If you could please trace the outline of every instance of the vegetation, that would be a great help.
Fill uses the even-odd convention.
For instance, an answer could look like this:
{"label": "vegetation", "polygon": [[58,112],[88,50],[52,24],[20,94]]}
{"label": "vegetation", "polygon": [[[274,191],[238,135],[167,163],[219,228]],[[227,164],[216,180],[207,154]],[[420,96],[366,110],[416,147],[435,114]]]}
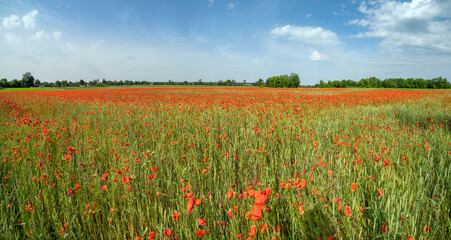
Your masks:
{"label": "vegetation", "polygon": [[228,88],[165,88],[89,89],[81,90],[18,92],[0,92],[0,239],[319,239],[450,239],[451,207],[451,175],[450,146],[451,142],[450,91],[442,90],[429,91],[387,90]]}
{"label": "vegetation", "polygon": [[343,80],[339,81],[337,80],[325,82],[321,80],[320,83],[315,85],[315,87],[320,88],[356,88],[354,87],[363,88],[405,88],[428,89],[451,89],[451,83],[445,78],[439,77],[431,79],[426,80],[422,78],[409,78],[405,79],[401,78],[389,78],[381,81],[381,80],[375,77],[368,78],[364,78],[357,82],[350,80]]}
{"label": "vegetation", "polygon": [[300,83],[300,80],[298,74],[293,73],[292,72],[290,76],[286,75],[274,76],[267,79],[265,85],[266,87],[277,88],[295,88],[299,87]]}
{"label": "vegetation", "polygon": [[[89,82],[81,79],[77,82],[73,82],[65,80],[52,82],[42,82],[32,76],[30,72],[26,72],[23,76],[21,80],[14,79],[10,82],[5,78],[0,79],[0,88],[14,88],[43,87],[50,88],[54,87],[58,88],[73,87],[96,87],[119,86],[132,86],[161,85],[182,86],[186,85],[201,86],[252,86],[276,88],[298,88],[301,82],[298,74],[292,73],[289,75],[280,75],[267,78],[266,81],[261,78],[255,82],[249,83],[245,80],[238,82],[232,79],[224,81],[220,80],[216,82],[204,82],[201,78],[197,81],[191,82],[186,81],[180,82],[175,82],[171,80],[164,82],[135,81],[125,80],[115,81],[103,79],[95,79]],[[390,78],[383,80],[373,77],[361,79],[357,82],[350,80],[336,80],[325,82],[322,80],[313,87],[318,88],[398,88],[435,89],[451,89],[451,83],[445,78],[439,77],[431,79],[415,78]],[[302,86],[307,88],[312,86]]]}
{"label": "vegetation", "polygon": [[244,80],[242,82],[238,82],[232,79],[229,79],[225,81],[221,80],[217,82],[205,82],[200,79],[198,81],[192,82],[185,81],[183,82],[175,82],[171,80],[164,82],[135,81],[127,80],[111,80],[101,79],[103,80],[95,79],[90,81],[86,81],[82,79],[76,82],[69,81],[65,80],[58,80],[54,82],[42,82],[38,79],[35,80],[31,73],[27,72],[23,76],[22,80],[13,79],[12,81],[8,81],[5,77],[0,80],[0,88],[17,88],[40,87],[50,88],[81,87],[96,87],[119,86],[132,86],[161,85],[186,85],[209,86],[243,86],[252,85]]}

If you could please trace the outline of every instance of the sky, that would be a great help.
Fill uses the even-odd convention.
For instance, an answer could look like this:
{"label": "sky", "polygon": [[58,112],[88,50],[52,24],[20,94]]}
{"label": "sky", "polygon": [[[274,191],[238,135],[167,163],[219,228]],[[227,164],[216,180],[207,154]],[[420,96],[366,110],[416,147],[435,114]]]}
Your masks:
{"label": "sky", "polygon": [[202,81],[206,82],[233,79],[238,82],[253,82],[276,75],[295,73],[299,74],[302,85],[313,85],[321,81],[349,79],[357,81],[363,78],[375,76],[381,79],[393,77],[417,78],[451,77],[451,0],[413,0],[409,1],[383,0],[232,0],[131,0],[127,1],[111,0],[0,0],[0,78],[20,79],[25,72],[31,72],[35,78],[49,82],[60,80],[74,81],[99,79],[143,81]]}

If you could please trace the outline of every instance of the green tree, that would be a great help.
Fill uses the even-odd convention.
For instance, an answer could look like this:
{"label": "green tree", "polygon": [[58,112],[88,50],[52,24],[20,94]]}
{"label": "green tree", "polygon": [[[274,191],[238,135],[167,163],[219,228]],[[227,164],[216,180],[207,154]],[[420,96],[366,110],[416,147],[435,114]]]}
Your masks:
{"label": "green tree", "polygon": [[274,76],[267,79],[265,83],[266,87],[277,88],[295,88],[299,87],[300,83],[300,80],[298,74],[292,73],[291,72],[290,76],[286,75]]}
{"label": "green tree", "polygon": [[34,84],[35,79],[34,78],[30,72],[26,72],[23,76],[21,80],[21,86],[24,87],[32,87]]}
{"label": "green tree", "polygon": [[10,82],[10,86],[14,88],[18,88],[22,86],[21,83],[22,82],[16,79],[14,79]]}
{"label": "green tree", "polygon": [[298,75],[299,74],[293,73],[291,73],[289,77],[289,84],[290,88],[298,88],[300,84],[300,79]]}
{"label": "green tree", "polygon": [[259,86],[260,87],[264,86],[264,80],[260,78],[259,80],[254,83],[254,86]]}
{"label": "green tree", "polygon": [[371,78],[367,78],[361,79],[358,83],[358,87],[363,88],[376,88],[380,87],[380,83],[381,83],[380,79],[379,79],[375,77],[369,77]]}
{"label": "green tree", "polygon": [[5,88],[10,87],[10,85],[7,80],[6,78],[2,78],[0,81],[0,86],[1,88]]}
{"label": "green tree", "polygon": [[328,88],[329,87],[327,83],[326,83],[322,80],[320,80],[319,87],[322,88]]}
{"label": "green tree", "polygon": [[415,81],[414,82],[415,88],[419,88],[421,89],[426,88],[426,81],[422,78],[417,78],[413,80]]}

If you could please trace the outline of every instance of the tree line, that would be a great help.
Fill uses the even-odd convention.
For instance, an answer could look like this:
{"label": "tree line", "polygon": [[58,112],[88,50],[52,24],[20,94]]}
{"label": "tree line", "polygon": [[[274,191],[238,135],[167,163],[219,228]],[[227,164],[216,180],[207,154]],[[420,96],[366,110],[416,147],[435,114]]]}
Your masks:
{"label": "tree line", "polygon": [[320,83],[315,85],[316,88],[405,88],[428,89],[451,89],[451,83],[445,78],[439,77],[431,79],[415,78],[389,78],[382,80],[375,77],[371,77],[369,78],[364,78],[357,82],[352,80],[336,80],[325,82],[321,79]]}
{"label": "tree line", "polygon": [[[265,80],[261,79],[255,82],[248,82],[245,80],[238,82],[232,79],[224,80],[220,80],[216,82],[204,82],[201,78],[197,81],[191,82],[186,81],[180,82],[176,82],[171,80],[158,82],[123,80],[118,80],[95,79],[90,81],[86,81],[82,79],[74,82],[65,80],[58,80],[54,82],[42,82],[38,79],[35,79],[30,72],[25,72],[20,80],[16,79],[9,81],[5,78],[0,79],[0,88],[44,87],[93,87],[116,86],[147,85],[181,85],[214,86],[251,86],[277,88],[298,88],[300,85],[300,79],[298,74],[294,73],[287,75],[272,76]],[[301,86],[303,87],[326,88],[406,88],[429,89],[451,89],[451,83],[445,78],[439,77],[431,79],[415,78],[389,78],[382,80],[374,77],[364,78],[359,81],[347,80],[334,80],[326,82],[322,80],[317,84],[313,86]]]}
{"label": "tree line", "polygon": [[35,79],[31,73],[29,71],[23,75],[21,80],[15,79],[9,81],[5,78],[0,79],[0,88],[17,88],[40,87],[93,87],[116,86],[146,85],[195,85],[218,86],[251,86],[255,84],[251,83],[247,83],[245,79],[241,82],[238,82],[232,79],[222,80],[215,82],[204,82],[201,78],[197,81],[191,82],[186,81],[180,82],[176,82],[171,80],[165,81],[152,82],[146,81],[117,80],[95,79],[90,81],[86,81],[82,79],[74,82],[65,80],[58,80],[54,82],[42,82],[38,79]]}
{"label": "tree line", "polygon": [[262,87],[279,88],[295,88],[299,87],[300,83],[300,79],[297,73],[292,73],[289,75],[282,75],[270,77],[265,81],[264,82],[261,78],[253,85]]}

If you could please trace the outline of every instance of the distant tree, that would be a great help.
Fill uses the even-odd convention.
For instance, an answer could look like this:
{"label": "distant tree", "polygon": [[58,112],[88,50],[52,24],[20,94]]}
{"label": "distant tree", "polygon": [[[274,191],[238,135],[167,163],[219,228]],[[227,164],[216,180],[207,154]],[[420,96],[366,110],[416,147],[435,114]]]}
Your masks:
{"label": "distant tree", "polygon": [[448,82],[446,78],[443,78],[444,83],[443,84],[445,85],[443,85],[445,89],[451,89],[451,83],[449,82]]}
{"label": "distant tree", "polygon": [[54,86],[57,87],[61,87],[61,83],[58,79],[57,82],[56,80]]}
{"label": "distant tree", "polygon": [[395,85],[394,83],[395,87],[396,88],[405,88],[405,80],[402,78],[396,78],[394,79]]}
{"label": "distant tree", "polygon": [[442,89],[446,89],[451,87],[449,82],[448,82],[446,78],[438,77],[437,78],[431,79],[433,85],[435,85],[435,88]]}
{"label": "distant tree", "polygon": [[23,76],[21,80],[21,86],[24,87],[32,87],[34,83],[35,79],[34,78],[30,72],[26,72]]}
{"label": "distant tree", "polygon": [[415,88],[417,88],[421,89],[426,88],[426,81],[422,78],[417,78],[415,79],[414,80],[414,84]]}
{"label": "distant tree", "polygon": [[374,77],[369,77],[371,78],[367,78],[361,79],[358,83],[358,87],[365,88],[378,88],[380,84],[380,80],[378,78]]}
{"label": "distant tree", "polygon": [[293,73],[291,73],[289,77],[289,87],[292,88],[298,88],[300,84],[300,79],[298,75],[299,74]]}
{"label": "distant tree", "polygon": [[10,82],[10,86],[14,88],[17,88],[22,87],[21,81],[17,80],[18,79],[14,79]]}
{"label": "distant tree", "polygon": [[335,88],[341,88],[345,86],[342,86],[342,85],[341,81],[336,80],[332,80],[334,81],[328,83],[328,85],[329,85]]}
{"label": "distant tree", "polygon": [[369,80],[369,87],[372,88],[378,88],[380,84],[380,79],[379,79],[375,77],[371,77],[367,80]]}
{"label": "distant tree", "polygon": [[236,85],[236,81],[232,79],[233,80],[229,79],[225,81],[224,84],[224,85],[228,86],[232,86]]}
{"label": "distant tree", "polygon": [[320,88],[326,88],[326,83],[322,80],[321,79],[319,83],[315,85],[315,87]]}
{"label": "distant tree", "polygon": [[2,78],[0,81],[0,86],[1,88],[5,88],[10,87],[10,85],[6,78]]}
{"label": "distant tree", "polygon": [[362,78],[359,82],[355,82],[351,80],[342,80],[339,85],[337,81],[330,81],[327,83],[325,83],[321,79],[320,84],[316,84],[315,87],[326,87],[324,86],[333,87],[348,87],[373,88],[413,88],[422,89],[426,88],[435,89],[451,89],[451,83],[448,82],[446,78],[439,77],[431,79],[426,80],[422,78],[409,78],[405,79],[401,78],[387,78],[382,81],[374,77],[369,78]]}
{"label": "distant tree", "polygon": [[66,80],[62,80],[61,82],[61,86],[66,87],[70,86],[69,85],[68,81]]}
{"label": "distant tree", "polygon": [[386,88],[396,88],[397,85],[395,84],[397,84],[395,80],[391,78],[387,79],[383,79],[385,80],[381,81],[381,87]]}
{"label": "distant tree", "polygon": [[35,79],[34,84],[35,86],[39,86],[41,83],[39,79]]}
{"label": "distant tree", "polygon": [[346,81],[346,87],[356,87],[358,86],[357,82],[356,82],[352,80],[348,80],[350,79],[346,80],[341,80],[343,81],[341,82]]}
{"label": "distant tree", "polygon": [[298,74],[292,73],[291,72],[290,76],[286,75],[274,76],[267,79],[265,85],[266,87],[277,88],[295,88],[299,87],[300,83],[299,77]]}
{"label": "distant tree", "polygon": [[259,79],[259,80],[254,83],[254,86],[259,86],[260,87],[264,86],[264,80],[260,78]]}
{"label": "distant tree", "polygon": [[414,79],[412,78],[408,78],[404,80],[404,87],[407,88],[414,88]]}
{"label": "distant tree", "polygon": [[81,86],[85,85],[85,82],[82,78],[81,80],[80,78],[79,83]]}

